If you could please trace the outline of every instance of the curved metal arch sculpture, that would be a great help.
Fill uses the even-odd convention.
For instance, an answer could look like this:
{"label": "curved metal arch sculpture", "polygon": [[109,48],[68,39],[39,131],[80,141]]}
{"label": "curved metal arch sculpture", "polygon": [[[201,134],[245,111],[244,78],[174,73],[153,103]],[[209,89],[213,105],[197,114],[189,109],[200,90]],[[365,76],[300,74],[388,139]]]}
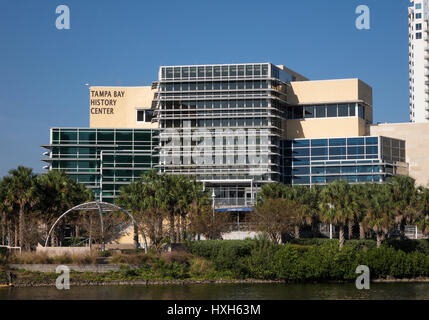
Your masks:
{"label": "curved metal arch sculpture", "polygon": [[[76,211],[83,211],[98,210],[100,218],[101,225],[102,239],[102,249],[104,252],[104,231],[103,212],[114,211],[120,211],[124,213],[131,219],[133,224],[137,227],[137,224],[133,216],[127,211],[116,205],[109,203],[98,201],[91,201],[93,202],[88,202],[80,204],[68,210],[61,215],[54,223],[48,233],[45,243],[45,247],[47,247],[50,236],[55,227],[62,218],[66,216],[69,212]],[[146,237],[143,230],[140,230],[143,236],[145,244],[145,251],[147,251],[147,244]]]}

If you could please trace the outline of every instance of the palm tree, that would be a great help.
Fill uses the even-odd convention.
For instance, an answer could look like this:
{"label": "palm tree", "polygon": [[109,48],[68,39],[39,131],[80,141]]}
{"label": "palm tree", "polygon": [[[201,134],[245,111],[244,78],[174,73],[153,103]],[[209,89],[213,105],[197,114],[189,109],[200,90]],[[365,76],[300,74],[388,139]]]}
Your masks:
{"label": "palm tree", "polygon": [[51,226],[59,216],[67,210],[79,204],[93,199],[93,193],[82,184],[78,183],[67,175],[64,171],[58,170],[52,170],[38,177],[36,182],[37,204],[40,219],[45,223],[46,235]]}
{"label": "palm tree", "polygon": [[393,228],[395,221],[393,213],[394,204],[393,203],[393,197],[392,186],[388,184],[381,184],[379,185],[373,185],[370,191],[371,196],[368,202],[366,203],[367,207],[367,214],[364,220],[364,224],[376,234],[377,244],[377,248],[379,248],[387,233]]}
{"label": "palm tree", "polygon": [[425,234],[429,234],[429,189],[428,189],[420,187],[418,188],[417,197],[418,197],[417,204],[418,202],[417,209],[418,207],[416,218],[416,224],[421,231]]}
{"label": "palm tree", "polygon": [[1,227],[1,243],[2,245],[6,245],[6,237],[7,221],[6,212],[8,208],[7,197],[6,199],[8,184],[7,179],[5,176],[0,182],[0,211],[1,215],[0,219]]}
{"label": "palm tree", "polygon": [[274,199],[279,198],[283,198],[287,192],[291,191],[287,188],[291,188],[290,187],[280,183],[267,183],[262,186],[260,191],[258,193],[256,199],[256,203],[260,203],[269,198]]}
{"label": "palm tree", "polygon": [[322,190],[320,195],[321,199],[321,209],[320,214],[322,222],[333,224],[339,227],[339,249],[341,250],[344,244],[344,228],[350,219],[353,219],[353,208],[354,206],[353,199],[350,192],[350,185],[346,181],[338,180],[329,184]]}
{"label": "palm tree", "polygon": [[22,248],[26,249],[25,236],[24,238],[25,228],[25,218],[29,213],[29,208],[34,205],[35,180],[35,176],[33,173],[31,168],[27,168],[23,166],[17,166],[19,168],[10,170],[9,173],[11,177],[10,180],[7,197],[10,201],[15,202],[18,206],[19,218],[19,244]]}
{"label": "palm tree", "polygon": [[392,186],[393,200],[394,206],[393,208],[395,216],[395,223],[399,226],[401,238],[405,238],[405,225],[413,223],[416,214],[417,190],[415,187],[415,179],[405,176],[398,176],[400,175],[392,177]]}
{"label": "palm tree", "polygon": [[[353,207],[354,217],[358,223],[359,227],[359,237],[361,240],[365,239],[365,231],[363,223],[365,217],[366,211],[365,201],[370,198],[370,194],[368,194],[368,190],[370,190],[370,183],[364,184],[354,184],[350,186],[351,196],[353,200],[354,208]],[[349,233],[351,227],[349,225]]]}
{"label": "palm tree", "polygon": [[285,188],[285,192],[284,196],[288,199],[296,202],[297,206],[292,214],[294,217],[295,223],[294,228],[295,238],[300,238],[300,228],[306,225],[310,225],[313,221],[313,215],[312,200],[313,194],[308,186],[302,186],[296,185],[298,186],[289,187]]}

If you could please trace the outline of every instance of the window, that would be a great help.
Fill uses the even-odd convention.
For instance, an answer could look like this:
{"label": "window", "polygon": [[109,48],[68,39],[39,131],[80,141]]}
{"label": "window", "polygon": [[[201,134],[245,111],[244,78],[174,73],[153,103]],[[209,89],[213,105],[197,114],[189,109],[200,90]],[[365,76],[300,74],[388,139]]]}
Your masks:
{"label": "window", "polygon": [[305,107],[304,108],[304,117],[307,118],[313,118],[314,116],[314,106],[307,106]]}
{"label": "window", "polygon": [[362,118],[363,120],[364,118],[364,107],[361,105],[359,105],[358,108],[358,117]]}
{"label": "window", "polygon": [[153,110],[137,110],[137,122],[151,122],[153,117]]}
{"label": "window", "polygon": [[421,9],[422,7],[421,3],[417,3],[415,6],[416,9]]}
{"label": "window", "polygon": [[341,104],[339,105],[338,106],[338,117],[347,117],[348,115],[348,105],[346,104]]}
{"label": "window", "polygon": [[422,18],[422,14],[420,13],[416,13],[415,19],[416,18],[417,19],[421,19]]}
{"label": "window", "polygon": [[316,117],[319,118],[326,117],[326,106],[316,106]]}
{"label": "window", "polygon": [[422,33],[420,32],[418,33],[416,33],[416,39],[422,39]]}
{"label": "window", "polygon": [[337,117],[337,106],[335,105],[328,105],[327,108],[327,117]]}
{"label": "window", "polygon": [[416,30],[422,30],[422,25],[423,24],[420,23],[416,24]]}

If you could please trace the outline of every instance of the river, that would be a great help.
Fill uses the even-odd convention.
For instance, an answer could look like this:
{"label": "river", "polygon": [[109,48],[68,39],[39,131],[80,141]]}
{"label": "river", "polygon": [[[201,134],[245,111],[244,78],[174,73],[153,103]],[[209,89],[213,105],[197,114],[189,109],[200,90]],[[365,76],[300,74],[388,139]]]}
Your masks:
{"label": "river", "polygon": [[420,299],[429,300],[429,283],[372,283],[369,290],[357,290],[353,283],[345,284],[192,284],[188,285],[114,286],[73,286],[68,290],[58,290],[54,287],[44,287],[0,288],[0,300],[19,300],[23,299],[40,300],[85,300],[89,299],[102,300],[116,299],[121,300],[229,300],[273,300],[318,299],[326,300],[349,299],[374,299],[378,300],[389,299]]}

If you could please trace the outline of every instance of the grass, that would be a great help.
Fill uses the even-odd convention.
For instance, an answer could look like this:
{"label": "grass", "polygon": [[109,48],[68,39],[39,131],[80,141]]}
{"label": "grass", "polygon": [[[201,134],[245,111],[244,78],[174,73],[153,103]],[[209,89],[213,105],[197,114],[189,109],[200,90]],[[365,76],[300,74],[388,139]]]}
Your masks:
{"label": "grass", "polygon": [[97,253],[85,254],[86,255],[71,254],[67,254],[51,257],[49,257],[46,253],[28,252],[23,252],[20,254],[16,254],[10,257],[9,262],[11,264],[77,264],[81,265],[86,264],[95,264],[98,256]]}

